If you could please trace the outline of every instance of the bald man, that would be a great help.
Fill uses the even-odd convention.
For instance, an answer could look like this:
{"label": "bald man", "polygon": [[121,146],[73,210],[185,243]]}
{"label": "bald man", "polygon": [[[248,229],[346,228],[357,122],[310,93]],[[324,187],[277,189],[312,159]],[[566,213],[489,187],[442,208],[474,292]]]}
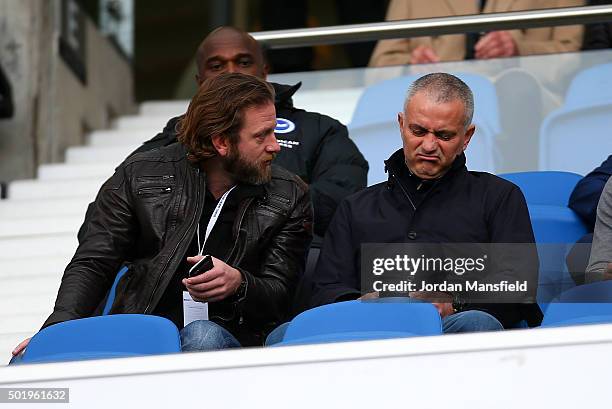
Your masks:
{"label": "bald man", "polygon": [[[316,235],[323,236],[339,202],[345,197],[364,188],[367,183],[368,164],[354,143],[349,139],[347,128],[336,120],[325,115],[304,111],[293,106],[292,97],[300,87],[301,83],[291,86],[272,83],[275,90],[275,104],[277,119],[276,136],[281,147],[274,163],[294,173],[309,184],[314,210],[314,231]],[[232,27],[220,27],[209,34],[200,45],[196,53],[197,74],[195,79],[199,86],[205,79],[227,72],[238,72],[266,79],[268,70],[261,48],[255,39],[247,33]],[[135,153],[148,150],[176,142],[177,125],[182,116],[171,118],[161,133],[143,144]]]}

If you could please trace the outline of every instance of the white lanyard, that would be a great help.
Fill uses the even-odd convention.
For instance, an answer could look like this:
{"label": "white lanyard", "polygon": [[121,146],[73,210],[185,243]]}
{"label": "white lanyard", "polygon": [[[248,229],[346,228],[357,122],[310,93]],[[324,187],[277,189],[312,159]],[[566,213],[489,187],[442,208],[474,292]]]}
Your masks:
{"label": "white lanyard", "polygon": [[198,255],[203,255],[204,247],[209,237],[212,230],[218,219],[225,202],[229,194],[236,186],[236,184],[227,191],[227,192],[223,194],[215,208],[211,216],[207,226],[203,243],[200,243],[200,227],[198,222],[197,234],[198,246],[199,250]]}

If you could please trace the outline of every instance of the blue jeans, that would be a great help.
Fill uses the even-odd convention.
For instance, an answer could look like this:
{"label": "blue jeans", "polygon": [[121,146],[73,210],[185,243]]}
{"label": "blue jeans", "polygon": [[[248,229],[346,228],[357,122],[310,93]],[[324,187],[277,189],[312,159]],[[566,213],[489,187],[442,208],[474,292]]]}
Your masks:
{"label": "blue jeans", "polygon": [[191,323],[185,327],[180,331],[181,345],[182,352],[201,351],[207,351],[241,347],[241,345],[235,337],[228,331],[214,322],[203,320],[199,320]]}
{"label": "blue jeans", "polygon": [[454,333],[477,332],[503,330],[502,324],[494,317],[486,312],[475,310],[469,310],[452,314],[442,319],[443,333]]}
{"label": "blue jeans", "polygon": [[271,332],[267,337],[264,345],[267,346],[273,345],[282,341],[283,341],[284,336],[290,323],[291,322],[287,322],[285,323],[280,325]]}

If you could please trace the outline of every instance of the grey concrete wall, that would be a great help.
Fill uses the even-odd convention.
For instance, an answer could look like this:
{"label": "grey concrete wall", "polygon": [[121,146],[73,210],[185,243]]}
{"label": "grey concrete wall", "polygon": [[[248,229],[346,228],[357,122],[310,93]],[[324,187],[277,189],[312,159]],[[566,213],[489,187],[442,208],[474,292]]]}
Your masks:
{"label": "grey concrete wall", "polygon": [[10,120],[0,120],[0,182],[35,177],[38,164],[62,161],[67,147],[84,143],[87,130],[107,128],[113,116],[134,113],[136,109],[133,96],[133,83],[131,66],[97,30],[90,20],[86,25],[86,58],[87,84],[83,85],[58,54],[60,0],[41,1],[37,0],[2,0],[0,4],[0,61],[12,84],[16,115]]}

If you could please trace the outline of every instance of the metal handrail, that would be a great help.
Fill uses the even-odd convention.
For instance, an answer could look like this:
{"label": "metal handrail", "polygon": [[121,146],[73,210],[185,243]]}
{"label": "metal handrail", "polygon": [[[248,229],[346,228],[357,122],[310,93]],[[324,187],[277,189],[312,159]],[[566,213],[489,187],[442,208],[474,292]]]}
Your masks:
{"label": "metal handrail", "polygon": [[592,6],[486,14],[407,20],[313,28],[283,30],[254,32],[250,34],[258,41],[270,48],[290,48],[323,44],[331,44],[346,43],[395,38],[402,38],[422,36],[433,36],[447,34],[457,34],[471,32],[483,32],[497,30],[518,29],[579,24],[585,24],[612,21],[612,6]]}

